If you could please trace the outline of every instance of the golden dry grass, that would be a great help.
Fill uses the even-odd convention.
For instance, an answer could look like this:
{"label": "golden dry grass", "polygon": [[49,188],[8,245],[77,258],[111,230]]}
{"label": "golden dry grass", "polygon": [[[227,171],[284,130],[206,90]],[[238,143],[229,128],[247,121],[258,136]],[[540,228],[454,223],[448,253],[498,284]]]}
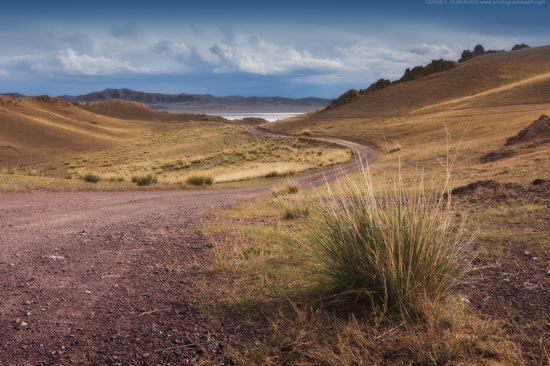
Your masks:
{"label": "golden dry grass", "polygon": [[378,158],[373,171],[393,169],[398,156],[404,168],[404,173],[413,173],[418,166],[433,170],[438,168],[438,163],[433,157],[444,157],[446,150],[446,127],[456,142],[462,139],[459,158],[454,168],[456,182],[460,184],[497,175],[503,180],[523,182],[550,175],[548,147],[533,149],[518,148],[518,155],[506,159],[484,164],[479,161],[481,157],[502,147],[506,140],[534,121],[542,114],[550,114],[550,72],[550,46],[518,51],[490,54],[459,64],[451,70],[414,81],[393,85],[385,89],[364,95],[356,102],[325,112],[311,114],[300,120],[276,122],[262,127],[282,132],[300,134],[306,132],[312,135],[335,136],[363,142],[378,149]]}
{"label": "golden dry grass", "polygon": [[[276,139],[266,140],[248,133],[246,127],[217,117],[182,115],[155,112],[140,104],[116,101],[94,104],[79,108],[57,99],[45,97],[16,99],[0,95],[0,163],[3,172],[12,174],[11,183],[22,172],[32,168],[40,171],[42,176],[60,178],[59,184],[73,190],[65,178],[81,179],[88,172],[98,175],[102,181],[116,182],[129,181],[135,176],[152,174],[158,177],[159,186],[185,184],[189,177],[198,174],[212,176],[217,183],[230,182],[262,178],[268,176],[282,176],[324,166],[336,164],[349,160],[349,152],[339,147],[323,143],[296,139]],[[21,189],[31,188],[28,179],[20,185]],[[36,182],[36,187],[44,188],[50,185]]]}

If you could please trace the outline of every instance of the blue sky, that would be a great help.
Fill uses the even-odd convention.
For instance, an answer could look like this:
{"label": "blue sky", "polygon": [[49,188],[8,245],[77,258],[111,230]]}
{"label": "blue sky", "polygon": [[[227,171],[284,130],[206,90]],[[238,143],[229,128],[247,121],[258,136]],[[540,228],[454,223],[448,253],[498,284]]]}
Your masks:
{"label": "blue sky", "polygon": [[547,17],[550,13],[550,0],[484,0],[460,0],[356,1],[277,1],[269,2],[211,1],[192,4],[162,0],[142,2],[95,0],[91,2],[65,1],[28,1],[3,4],[0,14],[0,31],[4,38],[0,50],[0,92],[18,92],[28,95],[82,94],[107,88],[130,88],[142,91],[168,93],[209,93],[214,95],[279,96],[298,97],[313,96],[333,98],[352,88],[364,88],[380,78],[397,79],[406,68],[427,63],[436,58],[458,60],[463,49],[471,49],[480,42],[487,49],[509,49],[518,42],[538,46],[547,44],[550,34]]}

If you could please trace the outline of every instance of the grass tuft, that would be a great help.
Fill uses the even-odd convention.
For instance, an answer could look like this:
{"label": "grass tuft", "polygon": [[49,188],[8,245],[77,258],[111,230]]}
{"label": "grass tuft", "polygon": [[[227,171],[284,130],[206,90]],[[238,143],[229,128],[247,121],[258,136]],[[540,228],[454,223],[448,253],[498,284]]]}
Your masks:
{"label": "grass tuft", "polygon": [[198,186],[209,186],[213,184],[214,182],[214,178],[210,176],[204,175],[200,175],[196,174],[198,175],[193,175],[189,176],[186,180],[186,183],[191,185]]}
{"label": "grass tuft", "polygon": [[145,175],[132,177],[131,181],[139,186],[147,186],[152,184],[156,184],[158,181],[158,179],[155,175],[151,174],[147,174]]}
{"label": "grass tuft", "polygon": [[101,180],[100,176],[91,172],[88,172],[84,174],[82,178],[85,182],[93,183],[97,183]]}
{"label": "grass tuft", "polygon": [[274,196],[287,195],[291,194],[295,194],[299,192],[301,187],[299,183],[295,182],[287,182],[287,183],[281,186],[274,188],[272,192]]}
{"label": "grass tuft", "polygon": [[408,187],[400,178],[381,194],[375,194],[370,174],[366,173],[362,182],[358,184],[349,181],[337,184],[335,189],[330,189],[329,198],[316,201],[312,211],[317,213],[317,218],[306,223],[306,236],[310,249],[312,272],[321,288],[327,290],[330,296],[340,300],[350,295],[355,299],[367,299],[384,310],[400,312],[404,314],[415,313],[424,303],[443,299],[454,286],[460,283],[471,269],[471,238],[459,230],[454,230],[449,191],[427,190],[421,177],[413,185]]}
{"label": "grass tuft", "polygon": [[309,216],[311,212],[309,206],[308,206],[304,204],[297,203],[295,203],[291,205],[289,204],[285,205],[283,213],[283,216],[282,216],[284,220],[296,220],[302,218],[308,217]]}

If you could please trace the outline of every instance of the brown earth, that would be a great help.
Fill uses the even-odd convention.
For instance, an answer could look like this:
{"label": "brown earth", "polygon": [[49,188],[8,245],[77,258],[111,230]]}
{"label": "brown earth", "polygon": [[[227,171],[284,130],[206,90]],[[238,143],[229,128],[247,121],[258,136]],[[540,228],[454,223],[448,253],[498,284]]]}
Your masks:
{"label": "brown earth", "polygon": [[[538,178],[527,186],[511,183],[504,183],[494,180],[478,181],[453,190],[453,198],[462,211],[489,210],[501,210],[503,206],[516,207],[515,219],[510,223],[502,224],[504,230],[511,230],[524,233],[523,237],[507,236],[494,243],[478,239],[478,248],[500,246],[501,250],[495,250],[485,254],[481,253],[474,263],[478,269],[472,283],[461,287],[458,291],[464,294],[466,300],[471,306],[489,319],[500,319],[507,331],[522,347],[524,362],[535,365],[544,365],[548,359],[543,350],[549,351],[550,323],[550,258],[548,237],[541,237],[539,246],[532,245],[530,233],[540,233],[547,236],[547,219],[550,212],[550,181]],[[525,205],[536,205],[537,209],[535,213],[525,214]],[[528,217],[527,222],[520,217]],[[473,221],[480,221],[474,217]]]}
{"label": "brown earth", "polygon": [[[196,280],[203,277],[200,270],[207,259],[207,249],[210,245],[196,227],[197,222],[208,216],[206,211],[269,193],[274,184],[231,190],[197,190],[158,192],[89,192],[67,193],[40,192],[24,193],[0,193],[0,274],[2,278],[0,293],[0,365],[152,365],[159,364],[172,365],[193,364],[206,352],[219,362],[223,362],[223,348],[229,345],[240,348],[257,338],[262,338],[267,328],[251,328],[237,315],[226,319],[220,324],[206,317],[199,308],[205,299],[201,299],[196,288]],[[329,168],[296,178],[303,186],[317,185],[358,168],[357,161],[352,161],[339,169]],[[355,149],[356,156],[364,155],[363,164],[375,158],[367,147],[338,140],[322,139]],[[276,135],[253,129],[257,133],[269,138]]]}

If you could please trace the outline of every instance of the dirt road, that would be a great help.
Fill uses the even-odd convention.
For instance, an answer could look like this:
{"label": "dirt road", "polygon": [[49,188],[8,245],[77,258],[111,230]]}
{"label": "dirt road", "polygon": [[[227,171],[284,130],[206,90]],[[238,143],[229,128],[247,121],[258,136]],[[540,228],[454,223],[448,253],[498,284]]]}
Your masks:
{"label": "dirt road", "polygon": [[[201,266],[207,259],[207,249],[210,245],[196,228],[197,221],[205,218],[209,209],[222,207],[270,193],[272,184],[247,188],[147,192],[0,193],[0,365],[123,365],[190,364],[200,357],[202,348],[221,353],[225,344],[240,345],[244,339],[253,339],[255,330],[247,328],[238,318],[229,319],[223,324],[215,324],[200,312],[196,284]],[[358,168],[356,159],[337,170],[329,168],[295,178],[304,186],[317,185]],[[374,159],[373,151],[363,146],[342,140],[322,139],[351,148],[365,161]],[[251,132],[268,138],[276,136],[264,130],[252,128]]]}

